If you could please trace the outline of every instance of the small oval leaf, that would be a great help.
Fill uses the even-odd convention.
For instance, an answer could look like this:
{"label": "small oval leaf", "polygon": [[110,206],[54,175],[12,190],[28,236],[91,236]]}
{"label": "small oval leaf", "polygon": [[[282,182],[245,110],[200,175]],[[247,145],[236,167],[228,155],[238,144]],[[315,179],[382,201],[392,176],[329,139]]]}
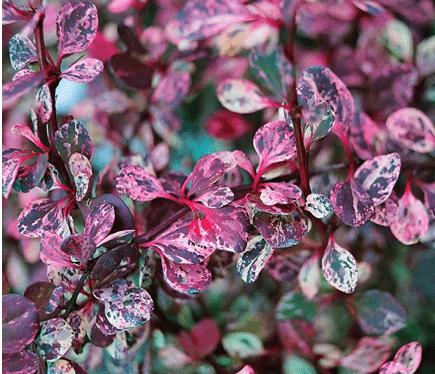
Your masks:
{"label": "small oval leaf", "polygon": [[407,374],[414,374],[418,368],[420,364],[422,357],[422,345],[418,342],[412,342],[402,346],[397,352],[394,357],[394,362],[404,365],[407,370]]}
{"label": "small oval leaf", "polygon": [[46,361],[50,362],[55,361],[62,357],[68,350],[71,346],[73,339],[73,332],[71,326],[62,318],[56,318],[43,322],[40,333],[35,341],[39,348],[39,355]]}

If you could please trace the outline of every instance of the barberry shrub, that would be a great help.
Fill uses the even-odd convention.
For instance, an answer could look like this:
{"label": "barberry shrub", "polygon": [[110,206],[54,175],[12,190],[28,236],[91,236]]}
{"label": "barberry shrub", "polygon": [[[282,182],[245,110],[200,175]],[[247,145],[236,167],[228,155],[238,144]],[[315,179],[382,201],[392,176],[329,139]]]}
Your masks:
{"label": "barberry shrub", "polygon": [[349,0],[345,1],[271,0],[101,0],[77,2],[30,0],[24,5],[7,0],[2,3],[4,55],[10,55],[10,64],[4,64],[2,185],[3,197],[3,235],[2,360],[4,373],[273,373],[406,374],[434,372],[435,235],[435,6],[431,0]]}

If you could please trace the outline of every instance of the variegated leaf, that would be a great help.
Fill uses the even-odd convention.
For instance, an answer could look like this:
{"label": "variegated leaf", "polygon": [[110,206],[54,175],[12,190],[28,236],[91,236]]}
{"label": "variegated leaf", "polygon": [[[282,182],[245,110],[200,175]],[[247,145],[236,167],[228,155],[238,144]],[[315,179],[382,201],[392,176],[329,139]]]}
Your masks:
{"label": "variegated leaf", "polygon": [[304,141],[306,146],[308,146],[315,141],[319,140],[328,135],[331,131],[335,120],[335,116],[334,111],[331,105],[325,102],[319,101],[321,102],[308,103],[306,107],[303,108],[302,113],[303,119],[305,124],[304,137]]}
{"label": "variegated leaf", "polygon": [[422,190],[424,195],[424,199],[425,205],[429,213],[432,217],[433,218],[435,218],[435,182],[431,183],[425,183],[420,181],[416,181],[416,183]]}
{"label": "variegated leaf", "polygon": [[189,226],[189,237],[195,243],[206,248],[210,248],[239,253],[244,251],[246,247],[247,237],[247,233],[249,225],[248,219],[244,209],[240,206],[228,205],[219,209],[211,209],[204,206],[198,208],[200,212],[196,211],[197,216],[192,221]]}
{"label": "variegated leaf", "polygon": [[96,248],[96,244],[88,235],[84,234],[78,234],[69,236],[63,240],[60,246],[61,251],[79,261],[80,261],[82,267],[86,267],[88,262],[95,252]]}
{"label": "variegated leaf", "polygon": [[307,299],[313,299],[319,291],[320,283],[320,273],[319,258],[316,254],[311,257],[306,261],[305,261],[300,270],[298,276],[298,282],[303,294],[304,294]]}
{"label": "variegated leaf", "polygon": [[323,101],[331,105],[335,113],[335,121],[333,126],[333,130],[339,137],[343,141],[347,136],[350,125],[354,119],[355,113],[355,109],[354,100],[350,92],[346,86],[330,69],[319,66],[313,66],[304,70],[301,77],[297,83],[301,93],[307,90],[314,92],[316,97],[316,101]]}
{"label": "variegated leaf", "polygon": [[363,337],[351,353],[341,359],[340,365],[357,372],[366,373],[372,373],[379,369],[382,364],[390,357],[391,349],[387,343],[380,339],[369,337]]}
{"label": "variegated leaf", "polygon": [[38,61],[37,51],[35,45],[31,41],[31,40],[19,34],[15,34],[9,41],[9,52],[12,68],[18,70],[28,67],[26,65],[32,62]]}
{"label": "variegated leaf", "polygon": [[168,105],[174,107],[178,106],[183,100],[186,95],[189,91],[191,83],[191,73],[184,71],[169,71],[163,78],[153,92],[152,101],[162,106]]}
{"label": "variegated leaf", "polygon": [[[68,267],[58,268],[51,266],[47,266],[47,279],[56,286],[62,286],[65,292],[74,292],[75,288],[79,282],[82,275],[81,271],[77,268],[73,267]],[[85,291],[90,292],[89,287],[84,286]]]}
{"label": "variegated leaf", "polygon": [[284,215],[280,214],[272,214],[259,211],[254,214],[253,220],[253,224],[257,229],[269,245],[270,245],[274,248],[283,248],[293,246],[299,243],[307,233],[309,228],[309,222],[307,218],[299,208],[289,214]]}
{"label": "variegated leaf", "polygon": [[378,205],[385,202],[390,195],[399,177],[401,165],[401,159],[398,153],[392,153],[390,154],[377,156],[372,159],[365,161],[356,171],[353,177],[371,197],[374,205]]}
{"label": "variegated leaf", "polygon": [[199,202],[203,203],[206,207],[211,208],[217,209],[227,205],[234,200],[234,194],[232,190],[226,186],[218,185],[207,189],[204,192],[194,199],[195,202]]}
{"label": "variegated leaf", "polygon": [[26,297],[14,294],[2,295],[2,353],[16,353],[21,351],[31,343],[32,343],[39,329],[39,321],[37,308],[34,302]]}
{"label": "variegated leaf", "polygon": [[396,216],[390,225],[391,232],[398,240],[404,244],[409,245],[417,243],[427,231],[429,226],[429,218],[424,204],[414,196],[409,188],[405,192],[401,199],[398,202],[398,211]]}
{"label": "variegated leaf", "polygon": [[270,206],[278,204],[286,205],[295,202],[302,194],[301,189],[297,186],[291,183],[287,183],[283,182],[277,183],[271,182],[262,184],[265,188],[261,190],[260,196],[260,200],[266,205]]}
{"label": "variegated leaf", "polygon": [[15,124],[11,129],[11,133],[14,134],[18,134],[25,137],[43,151],[48,152],[52,151],[51,150],[51,149],[43,143],[42,142],[39,138],[37,134],[37,130],[33,129],[33,132],[32,130],[29,126],[20,124]]}
{"label": "variegated leaf", "polygon": [[115,221],[115,210],[114,206],[108,203],[101,203],[93,209],[91,211],[85,218],[85,225],[84,232],[97,244],[101,242],[110,232],[112,228]]}
{"label": "variegated leaf", "polygon": [[51,97],[50,90],[47,84],[44,84],[38,91],[36,97],[36,108],[41,118],[42,122],[48,122],[52,114],[53,110],[52,102]]}
{"label": "variegated leaf", "polygon": [[289,160],[296,154],[296,145],[292,127],[284,121],[272,121],[263,126],[255,133],[253,141],[254,147],[259,157],[259,165],[256,172],[264,172],[267,167],[272,164]]}
{"label": "variegated leaf", "polygon": [[403,364],[392,361],[389,361],[384,364],[380,367],[379,374],[408,374],[408,372],[406,368]]}
{"label": "variegated leaf", "polygon": [[249,81],[241,79],[226,79],[217,85],[217,96],[221,104],[226,108],[237,113],[252,113],[268,107],[270,106],[270,99],[265,98],[257,85]]}
{"label": "variegated leaf", "polygon": [[15,99],[19,97],[27,92],[35,86],[41,83],[44,79],[44,71],[39,71],[34,73],[30,72],[29,74],[21,75],[12,81],[2,87],[2,98],[3,102],[9,101]]}
{"label": "variegated leaf", "polygon": [[391,334],[403,328],[406,323],[406,311],[395,299],[390,293],[376,289],[371,289],[356,297],[353,300],[356,310],[358,321],[365,334],[376,335]]}
{"label": "variegated leaf", "polygon": [[124,278],[119,279],[115,280],[105,287],[94,289],[93,293],[94,297],[101,301],[105,303],[109,302],[113,302],[118,300],[122,300],[128,289],[132,287],[132,282]]}
{"label": "variegated leaf", "polygon": [[52,362],[57,360],[63,356],[71,346],[73,338],[73,332],[71,326],[62,318],[54,318],[43,323],[40,333],[35,341],[38,346],[38,351],[41,358],[48,362]]}
{"label": "variegated leaf", "polygon": [[271,276],[279,282],[291,283],[297,280],[300,270],[304,263],[309,259],[311,255],[310,251],[301,250],[303,251],[299,251],[277,255],[275,252],[266,264],[265,269]]}
{"label": "variegated leaf", "polygon": [[146,169],[142,167],[134,165],[128,165],[121,170],[116,179],[116,184],[117,192],[128,196],[133,200],[141,201],[143,202],[152,200],[159,197],[166,197],[167,195],[160,181]]}
{"label": "variegated leaf", "polygon": [[9,194],[16,179],[21,165],[25,160],[28,153],[18,149],[9,149],[2,152],[2,193],[4,198],[8,198]]}
{"label": "variegated leaf", "polygon": [[[28,351],[24,350],[19,352],[7,354],[8,353],[3,353],[2,362],[2,369],[3,373],[13,374],[26,373],[32,373],[36,372],[39,368],[39,359],[38,355]],[[4,2],[1,4],[5,4]]]}
{"label": "variegated leaf", "polygon": [[103,62],[97,59],[91,58],[86,58],[76,62],[67,69],[61,73],[60,78],[64,78],[71,81],[76,82],[91,82],[104,70],[104,66]]}
{"label": "variegated leaf", "polygon": [[49,370],[48,368],[50,374],[77,374],[72,364],[68,361],[64,359],[60,359],[54,362],[53,362],[48,365]]}
{"label": "variegated leaf", "polygon": [[405,108],[402,108],[394,112],[387,118],[386,125],[390,135],[393,138],[404,146],[416,152],[423,153],[433,152],[435,149],[435,127],[433,123],[427,115],[418,109],[409,107]]}
{"label": "variegated leaf", "polygon": [[86,129],[80,121],[76,120],[69,120],[56,131],[54,136],[55,140],[55,144],[59,154],[64,162],[68,163],[69,159],[73,153],[80,153],[90,159],[92,155],[92,142]]}
{"label": "variegated leaf", "polygon": [[305,209],[312,214],[315,218],[323,218],[327,216],[333,211],[333,206],[331,202],[328,197],[322,194],[311,194],[306,197],[305,205]]}
{"label": "variegated leaf", "polygon": [[43,226],[43,217],[56,207],[56,202],[46,198],[34,201],[25,208],[21,213],[18,218],[18,231],[23,235],[35,238],[39,238],[45,229]]}
{"label": "variegated leaf", "polygon": [[210,285],[212,280],[210,271],[202,264],[177,264],[169,260],[164,256],[161,256],[163,274],[165,282],[172,288],[180,293],[189,294],[193,294],[201,292],[208,288]]}
{"label": "variegated leaf", "polygon": [[334,207],[334,210],[338,217],[345,223],[350,226],[357,227],[362,225],[369,221],[373,215],[374,211],[374,205],[371,197],[361,185],[361,184],[352,177],[342,182],[337,183],[331,191],[330,195],[330,199]]}
{"label": "variegated leaf", "polygon": [[394,221],[397,215],[398,211],[398,204],[392,198],[388,198],[385,202],[379,205],[375,206],[374,210],[374,214],[371,219],[371,221],[379,225],[387,227]]}
{"label": "variegated leaf", "polygon": [[262,200],[260,199],[260,195],[255,193],[247,193],[246,199],[249,208],[254,212],[258,211],[273,214],[283,215],[292,214],[295,210],[297,206],[295,203],[291,203],[285,206],[281,205],[268,205],[264,204]]}
{"label": "variegated leaf", "polygon": [[72,154],[70,158],[68,163],[69,169],[73,177],[76,188],[76,200],[81,201],[85,196],[88,190],[91,177],[92,177],[92,167],[90,162],[88,158],[81,154],[76,152]]}
{"label": "variegated leaf", "polygon": [[253,283],[258,277],[260,273],[273,253],[273,248],[268,244],[266,242],[262,236],[255,236],[248,241],[245,251],[238,256],[236,267],[238,276],[246,283]]}
{"label": "variegated leaf", "polygon": [[60,11],[56,23],[58,54],[59,52],[58,61],[59,61],[65,56],[71,54],[81,52],[88,48],[95,38],[97,33],[98,25],[98,12],[96,6],[89,1],[85,1],[83,2],[70,2],[65,4]]}
{"label": "variegated leaf", "polygon": [[325,278],[332,286],[341,291],[348,294],[354,292],[357,284],[358,274],[358,270],[355,258],[348,250],[338,245],[335,241],[333,237],[330,237],[327,247],[322,258],[322,268]]}
{"label": "variegated leaf", "polygon": [[179,220],[155,238],[151,243],[147,243],[147,246],[152,245],[158,248],[161,253],[170,260],[176,263],[185,264],[196,264],[203,261],[204,259],[209,257],[215,251],[214,247],[197,244],[190,239],[189,232],[189,227],[191,220],[190,215],[188,218]]}
{"label": "variegated leaf", "polygon": [[72,346],[75,351],[82,349],[87,337],[87,332],[90,326],[92,313],[92,308],[89,312],[85,307],[81,309],[77,310],[70,313],[66,320],[71,327],[73,332],[73,339]]}
{"label": "variegated leaf", "polygon": [[196,163],[190,176],[189,176],[192,180],[191,186],[189,190],[188,196],[191,196],[196,193],[203,190],[219,180],[225,171],[225,164],[218,158],[213,155],[205,155],[199,159]]}
{"label": "variegated leaf", "polygon": [[146,290],[134,287],[127,289],[121,299],[107,302],[105,306],[105,314],[108,321],[120,331],[124,331],[134,327],[138,327],[148,321],[151,317],[151,312],[153,308],[153,302],[150,296]]}
{"label": "variegated leaf", "polygon": [[47,231],[42,233],[41,240],[41,253],[40,255],[42,262],[48,266],[59,268],[66,267],[71,267],[72,265],[71,259],[69,257],[65,252],[61,250],[61,246],[63,239],[62,237],[56,234]]}
{"label": "variegated leaf", "polygon": [[402,364],[407,369],[406,373],[410,374],[414,374],[417,370],[420,364],[422,357],[422,347],[419,342],[415,341],[402,346],[396,353],[394,357],[394,362]]}

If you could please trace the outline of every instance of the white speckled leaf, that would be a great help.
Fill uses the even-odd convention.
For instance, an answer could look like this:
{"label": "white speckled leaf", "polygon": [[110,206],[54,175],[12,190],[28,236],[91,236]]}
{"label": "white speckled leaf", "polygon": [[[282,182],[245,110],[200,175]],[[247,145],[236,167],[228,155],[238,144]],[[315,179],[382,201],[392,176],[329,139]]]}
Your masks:
{"label": "white speckled leaf", "polygon": [[9,52],[11,64],[14,70],[20,70],[27,67],[27,63],[38,61],[37,51],[35,46],[31,40],[19,34],[15,34],[9,41]]}
{"label": "white speckled leaf", "polygon": [[64,359],[59,360],[49,364],[48,373],[51,374],[76,374],[76,372],[70,362]]}
{"label": "white speckled leaf", "polygon": [[407,374],[414,374],[418,368],[420,364],[422,357],[422,347],[419,342],[415,341],[402,346],[397,352],[394,357],[394,361],[398,363],[403,364],[407,370]]}
{"label": "white speckled leaf", "polygon": [[262,236],[258,235],[250,239],[247,244],[245,251],[238,256],[236,267],[238,276],[246,283],[253,283],[258,277],[261,271],[273,253],[273,248],[269,245],[266,242]]}
{"label": "white speckled leaf", "polygon": [[79,153],[73,153],[69,160],[69,168],[74,180],[76,187],[76,200],[81,201],[85,196],[88,190],[91,177],[92,177],[92,167],[89,159],[85,156]]}
{"label": "white speckled leaf", "polygon": [[229,204],[229,203],[233,201],[234,197],[234,193],[229,187],[225,186],[217,185],[219,186],[214,186],[208,189],[194,200],[202,203],[209,208],[213,208],[217,209]]}
{"label": "white speckled leaf", "polygon": [[305,296],[309,299],[314,298],[319,290],[320,284],[320,274],[319,257],[316,255],[314,255],[305,261],[300,270],[298,276],[298,281],[302,291]]}
{"label": "white speckled leaf", "polygon": [[328,197],[322,194],[311,194],[307,196],[305,203],[305,209],[312,214],[315,218],[323,218],[333,211],[333,206]]}
{"label": "white speckled leaf", "polygon": [[123,278],[121,278],[112,282],[108,285],[102,288],[97,289],[93,291],[94,297],[101,301],[106,302],[111,302],[122,299],[125,294],[127,289],[131,287],[132,283]]}
{"label": "white speckled leaf", "polygon": [[36,109],[41,117],[42,122],[48,122],[52,114],[53,110],[51,96],[49,88],[47,84],[44,84],[38,91],[36,97]]}
{"label": "white speckled leaf", "polygon": [[390,154],[377,156],[372,159],[366,161],[358,168],[354,174],[355,180],[361,184],[361,185],[371,197],[374,205],[378,205],[386,201],[390,195],[399,177],[401,165],[401,159],[398,153],[392,153]]}
{"label": "white speckled leaf", "polygon": [[260,200],[265,204],[269,206],[280,204],[289,204],[293,202],[299,198],[302,194],[301,189],[297,186],[291,183],[287,183],[283,182],[277,183],[272,182],[263,184],[264,188],[261,191],[260,196]]}
{"label": "white speckled leaf", "polygon": [[43,323],[40,333],[35,341],[38,346],[39,355],[46,361],[56,361],[64,355],[71,346],[73,338],[73,332],[71,326],[62,318],[54,318]]}
{"label": "white speckled leaf", "polygon": [[221,104],[226,108],[237,113],[252,113],[268,107],[269,105],[268,99],[265,98],[257,85],[249,81],[241,79],[226,79],[217,86],[217,96]]}
{"label": "white speckled leaf", "polygon": [[338,245],[335,241],[333,237],[331,237],[322,258],[322,267],[323,273],[326,279],[332,286],[341,291],[348,294],[354,292],[357,284],[358,272],[356,261],[353,255],[346,249]]}

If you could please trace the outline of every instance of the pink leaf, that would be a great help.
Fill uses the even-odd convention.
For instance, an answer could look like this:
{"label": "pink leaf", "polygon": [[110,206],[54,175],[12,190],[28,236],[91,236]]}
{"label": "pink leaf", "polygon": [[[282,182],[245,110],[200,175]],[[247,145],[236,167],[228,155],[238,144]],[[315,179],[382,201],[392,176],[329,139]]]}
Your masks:
{"label": "pink leaf", "polygon": [[270,106],[269,99],[265,98],[257,85],[249,81],[241,79],[226,79],[217,85],[217,96],[221,104],[226,108],[233,112],[240,113],[252,113]]}
{"label": "pink leaf", "polygon": [[30,19],[31,17],[31,13],[29,12],[19,12],[15,6],[9,1],[3,1],[2,4],[2,24],[5,25],[21,21],[26,21]]}
{"label": "pink leaf", "polygon": [[234,193],[229,187],[225,186],[218,185],[210,188],[204,191],[204,192],[194,199],[195,202],[199,202],[203,203],[206,207],[211,208],[217,209],[229,204],[234,200]]}
{"label": "pink leaf", "polygon": [[207,120],[205,128],[206,132],[212,137],[225,141],[232,140],[240,138],[244,135],[250,130],[251,126],[240,114],[234,113],[226,109],[221,109],[216,112],[211,116]]}
{"label": "pink leaf", "polygon": [[367,13],[371,15],[379,15],[385,12],[385,8],[380,4],[376,1],[368,0],[352,0],[355,6]]}
{"label": "pink leaf", "polygon": [[44,79],[44,72],[40,71],[39,72],[31,73],[20,76],[16,79],[3,86],[2,93],[2,98],[3,102],[15,99],[24,94],[32,88],[37,85],[41,83]]}
{"label": "pink leaf", "polygon": [[302,292],[307,299],[313,299],[319,291],[320,283],[320,275],[319,256],[314,255],[305,261],[300,270],[298,276],[298,283],[301,288]]}
{"label": "pink leaf", "polygon": [[263,172],[268,166],[272,164],[289,160],[296,154],[296,145],[292,127],[291,127],[284,121],[272,121],[263,126],[255,133],[253,141],[255,150],[259,156],[259,165],[256,172]]}
{"label": "pink leaf", "polygon": [[397,362],[391,361],[389,361],[381,366],[380,371],[379,369],[379,374],[408,374],[408,371],[406,367],[402,364]]}
{"label": "pink leaf", "polygon": [[71,173],[74,179],[75,184],[76,188],[76,200],[81,201],[85,196],[88,190],[91,177],[92,177],[92,167],[89,159],[85,156],[79,153],[73,153],[70,158],[68,164]]}
{"label": "pink leaf", "polygon": [[83,51],[89,47],[96,35],[98,27],[98,12],[96,6],[89,1],[82,2],[69,2],[62,7],[56,22],[57,30],[58,60],[59,62],[64,56]]}
{"label": "pink leaf", "polygon": [[338,290],[349,294],[354,292],[357,284],[358,274],[358,270],[355,258],[348,250],[338,245],[335,241],[333,237],[330,237],[327,247],[322,258],[322,268],[325,278],[328,282],[330,284]]}
{"label": "pink leaf", "polygon": [[28,153],[18,149],[9,149],[2,152],[2,193],[5,198],[8,198],[9,194],[16,179],[18,174],[19,169],[21,165],[26,159],[29,154]]}
{"label": "pink leaf", "polygon": [[297,186],[291,183],[286,183],[282,182],[278,183],[271,182],[269,183],[263,183],[264,189],[261,190],[260,196],[260,200],[265,204],[269,206],[280,204],[286,205],[295,202],[302,194],[301,189]]}
{"label": "pink leaf", "polygon": [[198,245],[194,242],[190,240],[189,233],[189,226],[191,219],[189,218],[178,220],[175,224],[171,225],[167,230],[160,234],[152,241],[152,245],[158,248],[160,252],[170,260],[176,263],[187,264],[196,264],[203,261],[203,260],[211,255],[216,250],[212,247]]}
{"label": "pink leaf", "polygon": [[20,134],[20,135],[25,137],[43,151],[48,152],[50,151],[50,148],[43,144],[41,140],[35,134],[27,125],[26,125],[17,124],[12,127],[11,132],[13,134]]}
{"label": "pink leaf", "polygon": [[160,181],[147,170],[139,166],[134,165],[130,165],[123,168],[118,175],[116,179],[116,186],[118,193],[129,196],[133,200],[145,202],[160,197],[166,197],[167,195]]}
{"label": "pink leaf", "polygon": [[232,252],[240,253],[246,248],[247,234],[249,223],[245,212],[243,208],[239,206],[228,205],[219,209],[211,209],[204,207],[198,207],[201,212],[195,212],[199,217],[194,218],[189,226],[189,235],[192,241],[199,245],[206,247]]}
{"label": "pink leaf", "polygon": [[42,122],[48,122],[52,114],[53,110],[51,97],[50,90],[47,84],[44,84],[38,91],[36,97],[36,108],[38,112],[41,117]]}
{"label": "pink leaf", "polygon": [[112,228],[115,220],[115,209],[113,205],[106,203],[102,203],[96,207],[86,216],[85,220],[85,224],[84,233],[88,235],[95,243],[99,243],[108,235]]}
{"label": "pink leaf", "polygon": [[231,152],[227,151],[214,153],[213,155],[221,160],[225,165],[225,172],[231,171],[237,167],[239,167],[247,171],[252,177],[256,176],[253,170],[252,165],[247,155],[243,152],[239,150],[235,150]]}
{"label": "pink leaf", "polygon": [[418,368],[420,364],[422,357],[422,345],[418,342],[411,342],[401,347],[397,352],[394,357],[394,362],[402,364],[407,370],[407,374],[414,374]]}
{"label": "pink leaf", "polygon": [[400,156],[396,153],[390,153],[392,154],[376,156],[372,159],[365,161],[356,171],[353,177],[371,197],[374,205],[378,205],[386,201],[390,195],[399,177],[401,164]]}
{"label": "pink leaf", "polygon": [[95,252],[96,248],[95,242],[86,234],[78,234],[69,236],[62,241],[60,248],[63,252],[72,257],[80,261],[82,266],[86,266],[86,265]]}
{"label": "pink leaf", "polygon": [[255,374],[254,369],[249,365],[245,365],[242,369],[237,372],[236,374]]}
{"label": "pink leaf", "polygon": [[433,219],[434,217],[435,219],[435,182],[431,183],[426,183],[416,180],[416,184],[422,189],[424,196],[425,205],[429,212]]}
{"label": "pink leaf", "polygon": [[193,294],[201,292],[208,288],[210,285],[212,280],[210,271],[202,264],[177,264],[167,259],[163,256],[161,256],[163,273],[164,279],[170,287],[179,292],[186,294]]}
{"label": "pink leaf", "polygon": [[68,255],[61,250],[61,245],[63,238],[56,234],[47,231],[42,234],[41,241],[41,260],[48,266],[52,266],[57,268],[70,267],[73,265]]}
{"label": "pink leaf", "polygon": [[402,197],[398,202],[398,211],[396,216],[390,226],[391,231],[398,240],[404,244],[408,245],[417,243],[421,239],[428,229],[429,225],[429,218],[424,204],[412,194],[411,189],[405,191],[404,195]]}
{"label": "pink leaf", "polygon": [[389,358],[391,350],[389,346],[386,343],[379,339],[370,337],[365,337],[360,339],[355,349],[348,355],[341,359],[341,365],[354,371],[360,372],[364,374],[373,372],[379,369],[380,366]]}
{"label": "pink leaf", "polygon": [[374,207],[374,214],[371,221],[379,225],[388,227],[395,219],[397,215],[398,211],[398,205],[395,200],[394,201],[390,196],[385,202],[381,204]]}
{"label": "pink leaf", "polygon": [[70,66],[67,70],[63,71],[60,77],[71,81],[78,82],[88,82],[92,81],[104,70],[104,66],[103,62],[97,59],[91,58],[86,58],[81,60],[80,60]]}
{"label": "pink leaf", "polygon": [[159,84],[154,91],[152,98],[152,102],[162,105],[178,106],[182,101],[188,92],[190,88],[191,82],[191,77],[189,72],[175,71],[171,71],[161,80]]}
{"label": "pink leaf", "polygon": [[246,197],[247,202],[249,207],[255,211],[266,212],[266,213],[282,215],[291,214],[295,211],[297,205],[294,203],[289,204],[285,206],[279,205],[268,205],[264,204],[262,200],[260,199],[260,195],[252,193],[248,193]]}
{"label": "pink leaf", "polygon": [[218,158],[213,155],[205,155],[198,160],[195,165],[191,174],[192,182],[191,186],[189,190],[188,196],[191,196],[196,193],[203,190],[219,180],[219,179],[223,174],[225,170],[225,164]]}
{"label": "pink leaf", "polygon": [[301,77],[298,82],[298,86],[301,87],[301,91],[307,89],[314,92],[318,101],[324,101],[333,107],[335,114],[335,121],[333,126],[333,130],[339,137],[343,141],[347,141],[347,135],[351,124],[354,119],[355,113],[355,109],[354,100],[350,92],[345,85],[330,69],[318,66],[313,66],[304,70]]}
{"label": "pink leaf", "polygon": [[415,108],[403,108],[396,111],[387,118],[386,125],[391,137],[406,147],[420,153],[428,153],[435,150],[435,127],[429,117],[421,111]]}
{"label": "pink leaf", "polygon": [[357,227],[362,225],[368,221],[373,216],[374,210],[373,202],[370,196],[366,191],[353,177],[343,182],[337,183],[331,191],[330,196],[331,201],[334,207],[334,210],[338,217],[345,223],[350,226]]}

